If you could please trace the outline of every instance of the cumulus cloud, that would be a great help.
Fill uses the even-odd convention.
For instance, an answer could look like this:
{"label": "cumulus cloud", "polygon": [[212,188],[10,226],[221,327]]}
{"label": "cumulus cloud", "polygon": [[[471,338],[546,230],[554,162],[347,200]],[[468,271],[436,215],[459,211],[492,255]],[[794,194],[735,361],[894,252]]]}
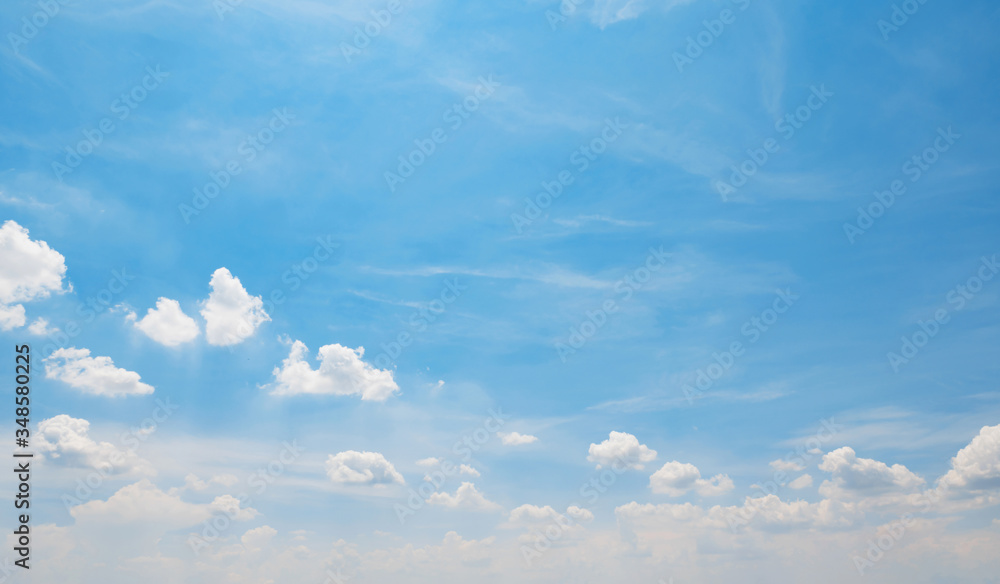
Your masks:
{"label": "cumulus cloud", "polygon": [[28,332],[37,336],[47,336],[60,331],[57,327],[50,327],[47,319],[39,317],[28,327]]}
{"label": "cumulus cloud", "polygon": [[471,466],[466,464],[461,464],[459,468],[459,473],[477,477],[481,476],[481,474],[478,470]]}
{"label": "cumulus cloud", "polygon": [[635,436],[627,433],[611,431],[608,439],[598,444],[591,444],[589,450],[588,461],[596,463],[597,469],[619,461],[627,468],[639,470],[643,469],[645,463],[655,460],[657,452],[640,443]]}
{"label": "cumulus cloud", "polygon": [[248,550],[260,550],[267,546],[277,533],[275,529],[269,526],[266,525],[248,530],[241,538],[241,542]]}
{"label": "cumulus cloud", "polygon": [[210,295],[204,302],[201,314],[206,321],[206,338],[211,345],[226,346],[238,344],[250,337],[262,323],[270,320],[270,316],[264,311],[262,298],[258,296],[251,296],[242,285],[239,279],[233,276],[228,269],[221,267],[213,273],[209,284],[211,289]]}
{"label": "cumulus cloud", "polygon": [[859,458],[851,447],[843,447],[824,455],[819,466],[821,470],[832,474],[832,479],[823,483],[820,488],[820,493],[825,497],[839,498],[862,495],[867,496],[894,492],[911,491],[923,485],[925,481],[902,465],[896,464],[891,467],[882,462],[871,459]]}
{"label": "cumulus cloud", "polygon": [[807,474],[803,474],[795,479],[788,483],[789,488],[797,490],[809,487],[813,485],[813,479],[811,475]]}
{"label": "cumulus cloud", "polygon": [[805,466],[798,462],[779,459],[770,462],[769,465],[774,471],[789,472],[797,472],[805,470]]}
{"label": "cumulus cloud", "polygon": [[328,457],[326,464],[327,474],[334,483],[353,485],[371,485],[404,484],[405,482],[402,476],[382,454],[375,452],[344,451]]}
{"label": "cumulus cloud", "polygon": [[120,449],[107,442],[97,442],[89,436],[90,424],[88,420],[75,418],[62,414],[39,422],[34,443],[47,460],[62,466],[95,469],[107,475],[116,475],[133,472],[152,475],[156,473],[150,463],[137,456],[133,451]]}
{"label": "cumulus cloud", "polygon": [[176,494],[165,493],[146,478],[136,483],[123,487],[105,501],[99,500],[90,501],[70,508],[70,514],[80,522],[90,521],[101,524],[152,523],[161,524],[171,528],[180,528],[196,525],[210,518],[218,512],[228,513],[233,520],[247,520],[257,515],[256,509],[248,508],[240,508],[238,500],[230,495],[219,497],[209,504],[195,504],[184,501]]}
{"label": "cumulus cloud", "polygon": [[364,348],[353,349],[336,344],[323,346],[318,350],[319,367],[314,370],[306,360],[309,352],[306,344],[296,340],[292,344],[289,356],[273,370],[274,380],[271,386],[271,395],[280,396],[303,394],[358,395],[365,401],[384,401],[399,390],[391,371],[378,369],[362,361]]}
{"label": "cumulus cloud", "polygon": [[9,330],[25,325],[25,309],[20,303],[47,298],[54,292],[62,292],[63,280],[66,271],[65,258],[58,252],[50,248],[45,241],[31,240],[28,230],[11,220],[7,220],[0,228],[0,330]]}
{"label": "cumulus cloud", "polygon": [[982,427],[978,435],[951,460],[951,468],[939,481],[939,486],[954,490],[976,491],[1000,488],[1000,425]]}
{"label": "cumulus cloud", "polygon": [[111,358],[106,356],[90,357],[90,350],[72,347],[58,349],[45,359],[47,378],[60,380],[85,393],[96,395],[116,397],[130,395],[143,395],[153,393],[154,387],[140,381],[140,374],[116,367]]}
{"label": "cumulus cloud", "polygon": [[498,434],[503,445],[524,445],[534,443],[539,439],[536,436],[523,434],[516,432],[499,432]]}
{"label": "cumulus cloud", "polygon": [[569,506],[567,509],[567,515],[578,522],[583,523],[592,521],[594,517],[593,513],[586,509],[575,506]]}
{"label": "cumulus cloud", "polygon": [[7,331],[24,326],[26,319],[25,309],[23,305],[17,305],[11,306],[0,304],[0,331]]}
{"label": "cumulus cloud", "polygon": [[720,474],[708,479],[703,479],[698,468],[692,464],[673,461],[665,464],[650,477],[649,486],[653,493],[679,497],[693,490],[703,496],[715,496],[723,494],[733,489],[734,485],[731,479],[726,475]]}
{"label": "cumulus cloud", "polygon": [[496,511],[501,509],[500,505],[489,500],[477,490],[474,484],[470,482],[463,482],[453,495],[445,492],[441,492],[433,493],[427,500],[428,504],[441,506],[451,508],[475,511]]}
{"label": "cumulus cloud", "polygon": [[508,515],[508,524],[517,526],[522,525],[528,525],[555,520],[560,514],[550,506],[539,506],[528,504],[523,504],[511,510]]}
{"label": "cumulus cloud", "polygon": [[157,300],[155,308],[150,308],[142,319],[136,320],[136,313],[129,313],[127,318],[134,322],[135,327],[151,339],[166,346],[172,347],[195,340],[199,333],[199,327],[194,320],[183,312],[178,301],[162,297]]}

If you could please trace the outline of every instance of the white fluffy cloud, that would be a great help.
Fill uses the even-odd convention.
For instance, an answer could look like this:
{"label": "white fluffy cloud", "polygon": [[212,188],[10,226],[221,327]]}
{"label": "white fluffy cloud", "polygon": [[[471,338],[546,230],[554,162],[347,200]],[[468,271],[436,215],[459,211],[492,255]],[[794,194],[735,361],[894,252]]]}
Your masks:
{"label": "white fluffy cloud", "polygon": [[805,470],[805,466],[800,463],[792,461],[778,459],[770,462],[769,465],[774,471],[789,472],[797,472]]}
{"label": "white fluffy cloud", "polygon": [[233,520],[249,520],[258,514],[253,508],[240,508],[238,499],[230,495],[221,496],[207,504],[197,504],[184,501],[177,494],[164,492],[147,479],[142,480],[122,488],[105,501],[99,500],[90,501],[71,508],[69,513],[80,522],[91,522],[103,524],[156,523],[175,529],[195,525],[208,519],[218,512],[226,513]]}
{"label": "white fluffy cloud", "polygon": [[117,475],[132,472],[151,475],[156,474],[150,463],[137,456],[134,451],[120,449],[107,442],[97,442],[89,436],[90,424],[88,420],[75,418],[62,414],[39,422],[35,440],[38,450],[50,461],[63,466],[94,469],[108,475]]}
{"label": "white fluffy cloud", "polygon": [[371,485],[404,484],[405,482],[402,476],[382,454],[375,452],[344,451],[328,457],[326,464],[327,474],[334,483],[353,485]]}
{"label": "white fluffy cloud", "polygon": [[444,492],[433,493],[427,500],[428,504],[442,506],[450,508],[470,510],[473,511],[496,511],[501,509],[500,505],[489,500],[477,490],[474,484],[470,482],[463,482],[457,489],[454,495]]}
{"label": "white fluffy cloud", "polygon": [[813,485],[813,479],[811,475],[807,474],[803,474],[795,479],[788,483],[788,487],[795,490],[801,489],[809,487]]}
{"label": "white fluffy cloud", "polygon": [[46,336],[60,331],[57,327],[50,327],[48,319],[42,318],[37,318],[28,328],[29,333],[38,336]]}
{"label": "white fluffy cloud", "polygon": [[[567,523],[562,515],[550,506],[539,506],[528,504],[524,504],[510,511],[505,527],[517,527],[534,526],[545,523],[556,523],[563,524]],[[575,506],[569,506],[566,513],[571,520],[580,523],[584,523],[592,521],[594,517],[592,511]]]}
{"label": "white fluffy cloud", "polygon": [[972,491],[1000,488],[1000,425],[982,427],[979,434],[965,447],[961,449],[951,461],[952,468],[940,479],[939,485],[951,489],[960,489]]}
{"label": "white fluffy cloud", "polygon": [[34,241],[30,239],[28,230],[11,220],[7,220],[0,228],[0,330],[9,330],[25,325],[25,309],[20,303],[46,298],[53,292],[61,292],[66,269],[64,256],[49,247],[45,241]]}
{"label": "white fluffy cloud", "polygon": [[499,432],[498,434],[503,445],[514,445],[514,446],[530,444],[535,442],[539,439],[536,436],[523,434],[516,432]]}
{"label": "white fluffy cloud", "polygon": [[0,331],[7,331],[24,326],[26,319],[25,309],[23,305],[14,305],[12,306],[0,304]]}
{"label": "white fluffy cloud", "polygon": [[199,335],[199,327],[194,320],[183,312],[178,301],[162,297],[157,300],[155,308],[150,308],[142,319],[136,320],[136,316],[133,312],[128,315],[128,319],[134,321],[134,326],[151,339],[166,346],[173,347],[193,340]]}
{"label": "white fluffy cloud", "polygon": [[664,494],[675,497],[681,496],[692,490],[703,496],[717,496],[732,490],[734,485],[731,479],[726,475],[720,474],[708,479],[703,479],[698,468],[692,464],[673,461],[665,464],[650,477],[649,486],[653,493]]}
{"label": "white fluffy cloud", "polygon": [[859,458],[851,447],[843,447],[824,455],[818,468],[832,474],[832,481],[824,481],[820,488],[820,493],[825,497],[840,498],[861,495],[867,496],[900,491],[911,491],[924,484],[924,480],[910,471],[904,465],[896,464],[891,467],[882,462],[871,459]]}
{"label": "white fluffy cloud", "polygon": [[613,464],[617,461],[623,464],[627,468],[639,470],[644,469],[644,463],[654,461],[658,453],[645,445],[641,444],[635,436],[627,433],[611,431],[608,439],[598,444],[591,444],[589,450],[588,461],[596,463],[597,468]]}
{"label": "white fluffy cloud", "polygon": [[300,341],[294,341],[288,358],[273,370],[274,381],[271,385],[271,394],[278,396],[305,394],[360,395],[362,400],[384,401],[399,390],[391,371],[378,369],[362,361],[364,348],[353,349],[336,344],[323,346],[318,350],[319,368],[314,370],[306,360],[309,351],[306,345]]}
{"label": "white fluffy cloud", "polygon": [[201,315],[206,319],[206,338],[211,345],[226,346],[238,344],[250,337],[262,323],[270,320],[270,316],[264,311],[262,298],[258,296],[251,296],[242,285],[239,279],[233,276],[227,268],[221,267],[213,273],[209,284],[211,289],[210,296],[205,300]]}
{"label": "white fluffy cloud", "polygon": [[90,357],[90,350],[72,347],[58,349],[45,359],[47,378],[60,380],[79,390],[93,395],[112,396],[141,395],[153,393],[154,387],[140,381],[140,374],[116,367],[111,358],[106,356]]}

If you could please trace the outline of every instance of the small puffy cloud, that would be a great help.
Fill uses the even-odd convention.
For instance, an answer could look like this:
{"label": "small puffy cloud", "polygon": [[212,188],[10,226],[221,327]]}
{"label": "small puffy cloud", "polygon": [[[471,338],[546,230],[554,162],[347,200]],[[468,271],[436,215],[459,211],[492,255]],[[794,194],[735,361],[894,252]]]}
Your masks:
{"label": "small puffy cloud", "polygon": [[769,464],[772,469],[776,471],[787,472],[799,472],[805,470],[805,466],[800,463],[792,461],[778,459],[770,462]]}
{"label": "small puffy cloud", "polygon": [[890,467],[882,462],[871,459],[859,458],[851,447],[843,447],[824,455],[818,469],[832,474],[832,481],[824,481],[820,488],[820,492],[824,497],[839,498],[850,494],[875,495],[895,491],[911,491],[924,484],[924,480],[899,463]]}
{"label": "small puffy cloud", "polygon": [[939,486],[954,490],[959,490],[975,491],[1000,488],[1000,425],[982,427],[978,435],[965,447],[961,449],[951,461],[952,468],[939,480]]}
{"label": "small puffy cloud", "polygon": [[591,522],[595,517],[591,511],[575,506],[569,506],[567,509],[567,515],[578,522],[582,523]]}
{"label": "small puffy cloud", "polygon": [[535,442],[539,439],[536,436],[523,434],[516,432],[499,432],[498,435],[501,439],[502,445],[512,445],[514,446],[530,444]]}
{"label": "small puffy cloud", "polygon": [[7,331],[24,326],[26,319],[26,313],[23,305],[15,305],[11,306],[0,304],[0,331]]}
{"label": "small puffy cloud", "polygon": [[269,526],[266,525],[248,530],[241,538],[241,542],[248,550],[261,550],[277,535],[277,531]]}
{"label": "small puffy cloud", "polygon": [[734,485],[731,479],[726,475],[721,474],[708,479],[703,479],[698,468],[692,464],[673,461],[665,464],[651,476],[649,486],[653,493],[679,497],[692,490],[696,491],[700,496],[714,496],[723,494],[733,489]]}
{"label": "small puffy cloud", "polygon": [[459,468],[459,473],[477,477],[481,476],[481,474],[478,470],[471,466],[466,464],[461,464]]}
{"label": "small puffy cloud", "polygon": [[63,278],[66,271],[65,258],[43,241],[30,240],[29,231],[12,220],[7,220],[0,228],[0,330],[7,330],[25,325],[25,312],[20,303],[47,298],[54,292],[62,292]]}
{"label": "small puffy cloud", "polygon": [[222,513],[228,516],[232,519],[244,521],[252,519],[258,515],[258,510],[251,508],[241,508],[239,498],[228,494],[216,497],[209,505],[213,512]]}
{"label": "small puffy cloud", "polygon": [[510,511],[508,518],[508,524],[513,525],[529,525],[548,521],[552,521],[559,516],[558,512],[550,506],[539,506],[528,504],[524,504]]}
{"label": "small puffy cloud", "polygon": [[352,485],[371,485],[404,484],[405,482],[402,476],[382,454],[375,452],[344,451],[328,457],[326,464],[327,474],[334,483]]}
{"label": "small puffy cloud", "polygon": [[90,350],[72,347],[58,349],[45,359],[47,378],[60,380],[79,390],[89,394],[114,397],[130,395],[142,395],[154,393],[154,387],[140,381],[140,374],[116,367],[111,358],[106,356],[90,357]]}
{"label": "small puffy cloud", "polygon": [[789,488],[797,490],[809,487],[813,485],[813,479],[811,475],[808,474],[804,474],[789,482],[788,485]]}
{"label": "small puffy cloud", "polygon": [[644,468],[644,463],[654,461],[657,455],[656,451],[640,443],[636,437],[628,433],[611,431],[608,439],[599,444],[591,444],[589,450],[588,461],[596,463],[597,469],[618,462],[624,463],[625,468],[640,470]]}
{"label": "small puffy cloud", "polygon": [[117,475],[132,472],[151,475],[156,473],[149,463],[136,455],[133,451],[120,449],[107,442],[97,442],[89,436],[90,422],[63,414],[39,422],[35,438],[35,443],[40,453],[55,464],[71,467],[94,469],[108,475]]}
{"label": "small puffy cloud", "polygon": [[[47,336],[59,332],[58,327],[50,327],[47,319],[39,317],[28,326],[28,332],[37,336]],[[1,306],[0,310],[2,310]]]}
{"label": "small puffy cloud", "polygon": [[433,493],[427,500],[427,504],[459,509],[464,509],[474,511],[497,511],[501,509],[500,505],[494,502],[488,500],[476,489],[474,484],[470,482],[463,482],[458,488],[454,495],[444,492]]}
{"label": "small puffy cloud", "polygon": [[430,457],[422,459],[416,461],[416,465],[425,468],[430,468],[435,467],[440,464],[440,459],[433,457]]}
{"label": "small puffy cloud", "polygon": [[206,321],[206,338],[211,345],[226,346],[238,344],[250,337],[262,323],[270,320],[270,316],[264,311],[262,298],[258,296],[251,296],[242,285],[239,279],[233,276],[228,269],[222,267],[214,272],[209,283],[211,290],[209,297],[205,300],[201,312]]}
{"label": "small puffy cloud", "polygon": [[378,369],[362,361],[364,348],[353,349],[336,344],[327,345],[320,348],[318,353],[319,367],[314,370],[307,361],[308,347],[300,341],[293,341],[288,358],[273,370],[274,380],[271,385],[271,395],[282,396],[303,394],[358,395],[365,401],[384,401],[399,390],[391,371]]}
{"label": "small puffy cloud", "polygon": [[142,319],[136,321],[136,316],[133,312],[126,317],[134,322],[134,326],[151,339],[166,346],[172,347],[189,342],[196,338],[199,333],[199,327],[194,320],[183,312],[178,301],[163,297],[157,300],[155,308],[150,308]]}

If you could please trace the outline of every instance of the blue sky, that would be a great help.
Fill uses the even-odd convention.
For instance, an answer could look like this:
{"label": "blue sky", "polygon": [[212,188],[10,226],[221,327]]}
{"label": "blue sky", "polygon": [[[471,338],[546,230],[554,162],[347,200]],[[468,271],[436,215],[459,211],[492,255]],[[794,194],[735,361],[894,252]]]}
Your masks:
{"label": "blue sky", "polygon": [[[581,3],[521,2],[122,1],[52,4],[16,1],[1,8],[0,221],[0,333],[7,346],[29,342],[36,357],[31,422],[40,459],[34,480],[37,581],[233,581],[330,580],[339,569],[344,581],[617,581],[722,581],[749,574],[761,580],[992,581],[1000,518],[1000,391],[996,386],[998,217],[996,5],[981,0],[952,3],[585,0]],[[808,456],[769,500],[759,488],[794,450],[819,432],[825,419],[838,429]],[[910,512],[917,523],[882,558],[858,569],[869,540]],[[401,522],[398,509],[444,459],[476,469],[450,475]],[[73,506],[62,498],[117,452],[127,459]],[[258,495],[252,474],[281,458],[285,442],[302,448]],[[616,460],[627,467],[593,503],[579,490]],[[536,561],[523,558],[556,516],[574,520]],[[935,332],[906,363],[890,359],[924,322]],[[697,379],[740,342],[729,367],[688,401]],[[220,513],[233,523],[201,547],[189,543]],[[468,461],[453,446],[482,427],[489,437]],[[754,523],[732,534],[725,518],[763,504]],[[160,403],[177,406],[153,431],[134,432]],[[507,416],[499,430],[483,424],[493,409]],[[581,325],[593,333],[566,352]]]}

